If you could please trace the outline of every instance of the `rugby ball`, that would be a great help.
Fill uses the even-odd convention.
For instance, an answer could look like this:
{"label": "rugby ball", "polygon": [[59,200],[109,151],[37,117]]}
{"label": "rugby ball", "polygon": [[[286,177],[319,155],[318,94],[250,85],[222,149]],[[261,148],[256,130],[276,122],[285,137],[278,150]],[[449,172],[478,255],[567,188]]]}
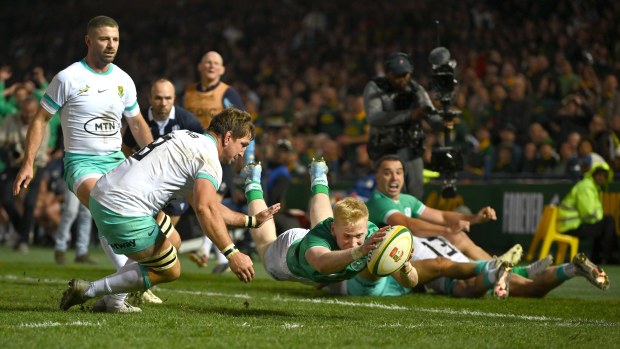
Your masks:
{"label": "rugby ball", "polygon": [[387,276],[400,269],[409,258],[413,249],[413,238],[411,232],[407,227],[400,225],[396,225],[387,230],[385,238],[375,249],[371,250],[368,256],[367,263],[368,270],[375,276]]}

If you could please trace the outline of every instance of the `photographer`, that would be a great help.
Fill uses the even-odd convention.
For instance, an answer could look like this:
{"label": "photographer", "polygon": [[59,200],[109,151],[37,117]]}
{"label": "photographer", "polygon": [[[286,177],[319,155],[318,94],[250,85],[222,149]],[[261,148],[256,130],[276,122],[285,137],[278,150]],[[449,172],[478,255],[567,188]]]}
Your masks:
{"label": "photographer", "polygon": [[424,88],[412,79],[413,68],[406,53],[392,53],[388,57],[384,65],[386,76],[373,78],[366,86],[364,90],[364,103],[368,122],[370,126],[370,137],[368,145],[368,153],[371,159],[377,159],[384,155],[392,154],[397,156],[404,162],[406,175],[404,191],[422,200],[423,188],[423,172],[424,164],[422,158],[424,151],[422,122],[427,110],[434,110],[430,97]]}

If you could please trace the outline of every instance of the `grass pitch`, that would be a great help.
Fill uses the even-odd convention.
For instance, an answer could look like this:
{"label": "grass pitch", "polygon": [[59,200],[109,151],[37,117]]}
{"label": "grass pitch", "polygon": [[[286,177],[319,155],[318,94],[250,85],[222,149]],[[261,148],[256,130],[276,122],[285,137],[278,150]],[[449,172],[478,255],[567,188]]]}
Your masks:
{"label": "grass pitch", "polygon": [[251,284],[242,284],[232,274],[214,275],[198,268],[182,256],[183,274],[178,281],[156,287],[154,292],[164,300],[163,305],[142,305],[143,312],[138,314],[102,314],[83,311],[76,307],[67,312],[58,310],[59,301],[69,279],[76,277],[93,281],[113,271],[102,252],[95,252],[94,256],[100,263],[95,266],[72,264],[57,266],[53,261],[53,250],[46,248],[33,248],[29,255],[23,256],[1,246],[0,251],[0,348],[274,348],[488,348],[620,348],[620,288],[616,283],[620,278],[620,266],[605,266],[612,281],[609,291],[599,291],[582,278],[571,279],[542,299],[510,299],[500,302],[488,297],[480,299],[455,299],[432,294],[420,294],[389,298],[349,297],[334,297],[300,284],[274,281],[267,277],[261,265],[255,262],[257,277]]}

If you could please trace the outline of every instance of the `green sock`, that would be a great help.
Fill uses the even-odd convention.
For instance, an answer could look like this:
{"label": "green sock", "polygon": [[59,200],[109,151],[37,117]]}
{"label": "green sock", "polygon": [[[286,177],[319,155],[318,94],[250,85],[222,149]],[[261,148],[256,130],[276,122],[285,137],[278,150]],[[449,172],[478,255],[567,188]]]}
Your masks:
{"label": "green sock", "polygon": [[475,273],[478,274],[485,270],[490,261],[473,261],[471,262],[476,264],[475,270]]}
{"label": "green sock", "polygon": [[528,278],[529,276],[526,267],[522,266],[517,266],[519,267],[513,267],[512,269],[512,273],[515,274],[519,275],[523,277]]}
{"label": "green sock", "polygon": [[245,195],[248,203],[249,203],[254,200],[260,199],[264,199],[263,194],[262,188],[259,182],[253,181],[249,181],[244,184],[245,190]]}
{"label": "green sock", "polygon": [[313,195],[316,194],[321,193],[325,194],[329,196],[329,187],[326,185],[321,184],[317,184],[317,185],[312,186],[311,190]]}
{"label": "green sock", "polygon": [[576,270],[574,265],[570,263],[566,263],[557,267],[556,272],[555,274],[558,280],[564,281],[570,279],[575,276]]}

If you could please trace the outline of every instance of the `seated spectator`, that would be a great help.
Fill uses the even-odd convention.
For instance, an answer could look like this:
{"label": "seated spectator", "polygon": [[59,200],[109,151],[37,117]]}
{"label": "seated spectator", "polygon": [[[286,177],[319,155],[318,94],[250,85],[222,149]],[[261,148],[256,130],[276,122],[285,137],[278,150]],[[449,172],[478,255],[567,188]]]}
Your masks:
{"label": "seated spectator", "polygon": [[492,169],[492,173],[497,174],[515,174],[519,172],[519,170],[514,161],[514,148],[509,144],[502,143],[498,147],[495,153],[493,165]]}
{"label": "seated spectator", "polygon": [[520,168],[520,172],[530,174],[536,173],[537,162],[538,158],[538,150],[536,144],[532,142],[525,143],[524,149],[521,170]]}
{"label": "seated spectator", "polygon": [[469,153],[467,162],[465,166],[465,170],[472,173],[483,176],[488,176],[492,170],[495,149],[491,142],[490,133],[488,129],[484,127],[480,127],[475,132],[475,143]]}
{"label": "seated spectator", "polygon": [[594,151],[594,145],[593,141],[589,138],[582,138],[578,146],[578,154],[580,166],[580,170],[582,174],[584,174],[589,171],[594,163],[605,162],[604,158],[599,154]]}
{"label": "seated spectator", "polygon": [[549,175],[554,173],[555,168],[557,167],[560,162],[559,156],[551,143],[545,143],[540,146],[539,151],[539,157],[537,162],[536,173],[541,174],[545,174]]}
{"label": "seated spectator", "polygon": [[46,128],[42,143],[36,154],[34,163],[38,171],[34,171],[35,175],[27,189],[22,191],[16,198],[12,193],[12,184],[15,179],[23,161],[28,127],[37,112],[39,103],[35,97],[28,97],[19,104],[19,114],[9,115],[0,129],[0,147],[5,149],[7,167],[0,177],[0,187],[2,191],[1,204],[7,212],[13,225],[19,234],[19,242],[13,247],[23,254],[28,254],[30,234],[34,227],[34,216],[39,193],[39,187],[43,172],[42,169],[47,165],[48,159],[47,153],[49,134],[49,128]]}
{"label": "seated spectator", "polygon": [[581,177],[579,161],[576,151],[573,150],[572,146],[568,140],[560,145],[559,157],[559,161],[553,170],[552,173],[559,176],[567,176],[575,181]]}
{"label": "seated spectator", "polygon": [[273,156],[267,163],[266,180],[266,199],[269,206],[280,202],[282,209],[274,215],[274,220],[276,228],[276,236],[288,230],[299,226],[300,221],[286,210],[286,197],[292,178],[289,168],[291,159],[290,155],[294,149],[290,141],[286,139],[281,139],[277,141]]}

